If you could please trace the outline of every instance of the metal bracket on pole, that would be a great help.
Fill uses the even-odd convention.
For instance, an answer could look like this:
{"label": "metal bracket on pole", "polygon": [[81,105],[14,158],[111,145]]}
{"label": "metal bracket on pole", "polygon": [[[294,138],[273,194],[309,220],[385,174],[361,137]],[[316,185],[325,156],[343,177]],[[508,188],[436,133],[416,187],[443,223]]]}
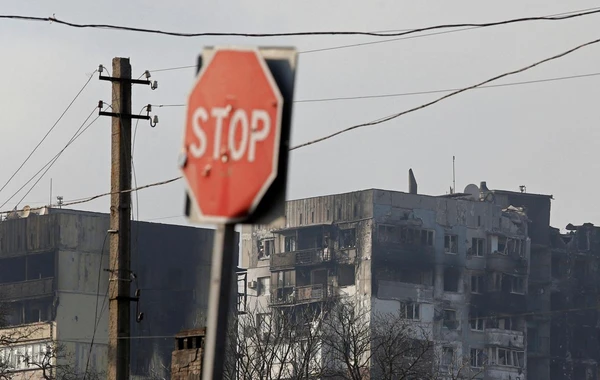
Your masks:
{"label": "metal bracket on pole", "polygon": [[124,83],[137,84],[151,85],[151,81],[147,80],[143,80],[127,78],[109,77],[100,75],[99,78],[101,80],[107,81]]}

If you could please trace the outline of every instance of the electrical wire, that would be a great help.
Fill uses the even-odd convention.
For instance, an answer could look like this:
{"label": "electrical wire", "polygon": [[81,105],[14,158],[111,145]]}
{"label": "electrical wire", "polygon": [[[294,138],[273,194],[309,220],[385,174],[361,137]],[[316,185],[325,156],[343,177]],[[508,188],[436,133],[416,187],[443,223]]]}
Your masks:
{"label": "electrical wire", "polygon": [[99,297],[100,283],[102,263],[102,257],[103,259],[105,245],[109,234],[109,232],[107,231],[104,238],[100,254],[100,259],[98,267],[97,287],[95,308],[94,317],[94,327],[87,359],[84,374],[83,380],[85,380],[87,376],[90,361],[93,347],[96,334],[99,323],[98,320],[98,305]]}
{"label": "electrical wire", "polygon": [[[309,50],[299,51],[298,54],[305,54],[342,49],[368,45],[385,43],[408,39],[427,37],[437,35],[457,32],[475,29],[480,27],[466,27],[454,30],[431,33],[421,34],[421,35],[383,40],[334,46]],[[600,7],[593,7],[579,10],[547,15],[544,17],[553,17],[574,14],[591,11],[596,11],[600,10]],[[197,68],[197,65],[186,65],[176,67],[155,69],[148,71],[155,72],[161,72],[179,70],[191,68]],[[392,32],[397,31],[404,32],[412,30],[410,29],[404,29],[402,30],[395,30],[379,31],[379,33]]]}
{"label": "electrical wire", "polygon": [[146,33],[156,34],[179,37],[205,37],[209,36],[248,37],[256,38],[271,37],[308,36],[324,36],[355,35],[364,36],[379,37],[402,36],[433,30],[453,28],[476,27],[489,27],[523,22],[538,21],[557,21],[575,18],[600,13],[600,8],[588,11],[557,16],[545,16],[525,17],[486,23],[467,23],[445,24],[406,30],[398,32],[379,32],[357,31],[315,31],[293,32],[259,33],[217,32],[198,32],[192,33],[176,32],[153,29],[107,24],[83,24],[66,21],[58,19],[54,16],[50,17],[42,17],[15,15],[0,15],[0,19],[10,19],[28,21],[33,21],[52,22],[63,25],[76,28],[94,28]]}
{"label": "electrical wire", "polygon": [[[306,54],[350,48],[392,42],[417,38],[426,37],[444,34],[459,32],[476,29],[479,27],[466,27],[462,28],[453,30],[429,33],[424,34],[415,36],[396,38],[383,40],[358,43],[344,45],[340,45],[329,47],[307,50],[299,52],[299,54]],[[575,13],[579,12],[583,12],[600,9],[597,7],[574,11],[566,12],[555,14],[545,16],[548,17],[552,17],[566,15]]]}
{"label": "electrical wire", "polygon": [[330,139],[339,135],[345,133],[361,128],[368,127],[384,123],[390,121],[407,114],[420,110],[433,105],[448,98],[459,94],[463,92],[477,88],[489,83],[505,77],[521,73],[528,70],[545,63],[565,56],[585,47],[599,43],[600,39],[596,39],[582,44],[563,52],[536,62],[527,66],[498,75],[477,84],[454,91],[435,100],[401,112],[397,113],[369,122],[355,125],[316,139],[306,142],[290,148],[290,151],[305,147],[311,145]]}
{"label": "electrical wire", "polygon": [[[294,100],[294,103],[310,103],[325,102],[342,101],[368,99],[399,97],[420,95],[450,92],[459,90],[459,88],[452,88],[448,89],[440,89],[420,91],[397,93],[362,95],[343,97],[319,98]],[[593,72],[591,73],[579,74],[557,77],[543,78],[535,80],[512,82],[497,84],[480,86],[475,89],[481,89],[505,87],[558,81],[576,79],[598,76],[600,72]],[[181,103],[183,104],[152,104],[152,106],[157,108],[184,107],[188,105]]]}
{"label": "electrical wire", "polygon": [[91,118],[97,107],[94,108],[77,130],[66,145],[49,161],[12,195],[3,203],[0,206],[1,209],[3,207],[11,200],[24,188],[32,181],[43,171],[41,175],[35,182],[33,185],[19,201],[15,207],[16,208],[33,189],[37,184],[54,164],[66,149],[90,127],[99,118],[97,117],[88,125],[84,128],[85,125],[90,118]]}
{"label": "electrical wire", "polygon": [[98,71],[96,68],[89,77],[83,86],[77,93],[73,99],[70,102],[66,108],[59,117],[42,138],[39,142],[20,165],[17,169],[9,178],[0,189],[1,193],[23,167],[29,160],[58,124],[69,110],[74,103],[89,84],[94,75]]}

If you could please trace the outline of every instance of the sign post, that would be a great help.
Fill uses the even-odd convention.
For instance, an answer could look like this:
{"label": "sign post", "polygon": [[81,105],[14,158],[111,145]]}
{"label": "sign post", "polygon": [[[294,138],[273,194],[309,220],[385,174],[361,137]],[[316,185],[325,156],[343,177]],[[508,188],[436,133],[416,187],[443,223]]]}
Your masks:
{"label": "sign post", "polygon": [[235,223],[280,223],[284,216],[288,156],[296,57],[295,49],[288,48],[266,48],[206,48],[199,60],[199,74],[188,100],[183,149],[180,166],[187,185],[186,214],[191,221],[217,224],[212,261],[206,338],[201,379],[222,379],[223,368],[231,300],[234,270],[237,266],[237,248],[235,244]]}

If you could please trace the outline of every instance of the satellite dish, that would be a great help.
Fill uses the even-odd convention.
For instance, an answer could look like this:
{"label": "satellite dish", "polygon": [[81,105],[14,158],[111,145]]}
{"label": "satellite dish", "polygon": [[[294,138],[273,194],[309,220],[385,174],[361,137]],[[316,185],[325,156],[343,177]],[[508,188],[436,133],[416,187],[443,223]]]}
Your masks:
{"label": "satellite dish", "polygon": [[480,191],[478,186],[474,184],[470,184],[466,186],[464,192],[465,194],[469,194],[474,199],[478,199],[480,195]]}
{"label": "satellite dish", "polygon": [[27,218],[30,214],[31,213],[31,209],[30,206],[26,205],[27,206],[24,206],[20,216],[23,218]]}

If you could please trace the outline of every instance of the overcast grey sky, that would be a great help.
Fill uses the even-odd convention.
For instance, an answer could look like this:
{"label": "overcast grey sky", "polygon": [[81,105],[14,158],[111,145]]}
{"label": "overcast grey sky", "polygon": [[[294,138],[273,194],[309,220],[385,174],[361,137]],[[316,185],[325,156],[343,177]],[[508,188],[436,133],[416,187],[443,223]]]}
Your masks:
{"label": "overcast grey sky", "polygon": [[[457,190],[486,179],[490,188],[514,190],[526,184],[528,192],[553,194],[552,223],[561,229],[568,223],[598,222],[598,164],[600,77],[596,77],[472,91],[385,124],[352,132],[291,153],[289,199],[377,187],[406,192],[408,168],[413,168],[422,194],[445,194],[452,183],[452,155],[456,156]],[[328,36],[257,39],[231,38],[181,38],[117,31],[70,28],[55,24],[0,20],[2,90],[0,96],[2,139],[0,174],[2,185],[38,142],[99,64],[110,66],[113,56],[130,57],[135,77],[145,70],[193,65],[203,46],[216,44],[295,45],[299,52],[382,39],[356,36],[334,37]],[[474,1],[430,2],[386,1],[261,1],[225,2],[122,0],[87,1],[3,0],[0,13],[55,17],[79,23],[108,23],[186,32],[278,32],[342,30],[371,31],[414,28],[438,24],[495,21],[510,18],[556,14],[597,6],[597,1],[566,1],[552,0],[490,2]],[[457,32],[357,47],[300,54],[296,93],[297,100],[409,92],[464,87],[600,37],[600,14],[565,21],[536,22]],[[48,203],[51,177],[55,194],[70,200],[109,191],[110,119],[101,118],[61,156],[56,164],[20,206]],[[415,96],[295,104],[292,145],[359,123],[369,121],[437,98],[441,93]],[[155,129],[140,121],[135,148],[135,167],[139,186],[180,175],[176,164],[182,138],[184,107],[155,109],[161,121]],[[110,83],[94,80],[12,183],[0,193],[0,205],[62,148],[99,100],[111,101]],[[194,80],[195,69],[156,72],[152,77],[160,82],[157,92],[142,86],[134,87],[133,108],[136,113],[146,104],[183,104]],[[184,181],[139,192],[140,219],[186,224],[182,216]],[[600,45],[595,45],[500,83],[600,72]],[[107,212],[109,198],[80,205],[84,209]]]}

